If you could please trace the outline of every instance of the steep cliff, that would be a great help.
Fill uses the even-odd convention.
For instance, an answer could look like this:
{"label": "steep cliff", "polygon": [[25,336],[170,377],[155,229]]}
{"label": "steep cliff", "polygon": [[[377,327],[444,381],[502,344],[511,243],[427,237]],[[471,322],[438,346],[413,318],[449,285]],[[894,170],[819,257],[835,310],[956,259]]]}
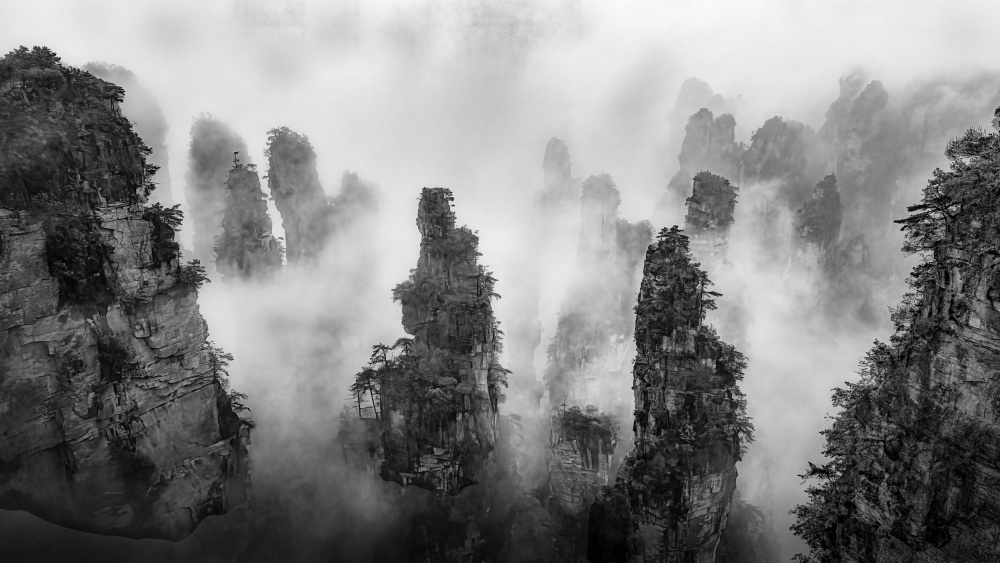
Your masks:
{"label": "steep cliff", "polygon": [[716,553],[715,563],[777,563],[781,561],[778,540],[767,517],[756,507],[740,499],[738,490],[728,516],[726,526],[722,533]]}
{"label": "steep cliff", "polygon": [[889,95],[879,80],[872,81],[855,95],[857,77],[841,80],[841,95],[831,106],[819,135],[830,146],[834,156],[834,172],[837,177],[844,208],[844,233],[849,236],[863,234],[870,240],[877,240],[888,230],[892,200],[899,188],[897,183],[905,161],[907,140],[897,116],[889,107]]}
{"label": "steep cliff", "polygon": [[826,148],[811,128],[796,121],[786,120],[776,116],[768,120],[752,134],[750,145],[742,156],[743,174],[742,179],[730,178],[741,182],[745,185],[774,183],[768,195],[778,203],[787,208],[794,208],[802,204],[809,196],[811,187],[822,174],[828,159]]}
{"label": "steep cliff", "polygon": [[576,263],[571,283],[561,306],[556,332],[548,348],[548,363],[545,378],[550,405],[554,408],[565,403],[570,406],[601,405],[602,401],[613,400],[602,386],[608,376],[619,371],[627,358],[633,319],[630,310],[633,295],[638,284],[638,263],[652,236],[651,227],[647,222],[632,224],[618,217],[619,193],[611,177],[605,174],[588,178],[582,185],[581,222]]}
{"label": "steep cliff", "polygon": [[741,175],[741,159],[745,148],[742,144],[735,141],[735,118],[730,114],[723,114],[716,118],[710,110],[703,108],[691,116],[685,129],[686,132],[679,157],[680,168],[667,185],[667,193],[658,205],[658,209],[668,206],[673,202],[682,202],[690,195],[689,188],[691,180],[698,172],[707,171],[738,181]]}
{"label": "steep cliff", "polygon": [[692,254],[703,263],[716,263],[725,259],[728,250],[729,230],[733,222],[739,188],[731,185],[727,179],[709,172],[701,172],[694,177],[692,184],[692,194],[687,200],[687,213],[685,217],[685,232],[689,235]]}
{"label": "steep cliff", "polygon": [[[861,363],[858,380],[834,392],[833,403],[842,410],[825,434],[827,464],[811,465],[807,476],[819,481],[808,489],[809,503],[795,508],[798,519],[793,530],[809,543],[811,554],[798,556],[798,561],[931,562],[1000,561],[997,539],[1000,529],[1000,384],[995,367],[1000,361],[1000,303],[997,299],[1000,267],[996,252],[1000,227],[995,177],[1000,170],[1000,134],[972,128],[963,137],[948,144],[946,155],[952,163],[948,171],[937,170],[925,189],[922,203],[909,208],[912,214],[901,222],[907,238],[904,250],[921,254],[926,261],[914,269],[909,282],[913,290],[893,313],[896,331],[889,343],[877,342]],[[1000,109],[992,124],[1000,130]]]}
{"label": "steep cliff", "polygon": [[144,206],[155,168],[145,162],[148,150],[119,110],[124,90],[79,70],[63,66],[51,50],[17,50],[0,59],[0,264],[0,476],[0,508],[25,510],[54,523],[97,533],[179,540],[192,532],[205,517],[230,510],[248,500],[247,427],[234,412],[211,348],[206,344],[207,326],[198,311],[196,287],[205,279],[198,264],[180,265],[172,231],[180,222],[179,210]]}
{"label": "steep cliff", "polygon": [[225,184],[227,194],[225,212],[221,223],[222,231],[215,245],[216,266],[224,280],[235,279],[268,279],[280,271],[282,264],[282,251],[278,242],[271,233],[272,225],[267,210],[266,197],[261,189],[259,178],[254,165],[237,164],[230,171]]}
{"label": "steep cliff", "polygon": [[662,561],[679,560],[712,563],[729,513],[736,482],[736,464],[747,441],[752,438],[752,428],[745,414],[745,400],[737,385],[747,362],[741,353],[718,339],[713,329],[703,324],[706,310],[714,308],[707,276],[690,257],[687,238],[677,228],[663,229],[648,250],[636,312],[634,382],[635,401],[634,446],[618,474],[617,486],[603,493],[592,514],[590,556],[621,560],[625,548],[630,561]]}
{"label": "steep cliff", "polygon": [[[394,544],[390,560],[423,561],[552,561],[549,517],[525,480],[527,438],[518,415],[498,416],[509,372],[498,364],[502,334],[492,312],[495,279],[478,261],[478,236],[468,228],[456,226],[450,189],[423,188],[416,222],[421,235],[420,258],[409,279],[396,287],[392,296],[402,304],[403,327],[414,338],[401,338],[392,345],[375,345],[369,364],[357,374],[351,390],[360,404],[371,404],[378,442],[367,446],[383,479],[414,489],[394,503],[414,531]],[[365,428],[350,437],[355,451],[364,449]]]}
{"label": "steep cliff", "polygon": [[135,74],[126,68],[112,64],[92,62],[84,66],[84,70],[104,80],[115,84],[125,89],[129,94],[121,105],[122,113],[134,123],[135,131],[152,151],[147,157],[147,161],[158,168],[151,180],[158,188],[150,194],[150,201],[169,206],[173,204],[171,181],[168,167],[169,161],[166,143],[166,136],[168,128],[164,114],[154,94],[142,85]]}
{"label": "steep cliff", "polygon": [[571,560],[585,552],[588,511],[599,490],[607,484],[622,456],[614,457],[622,438],[619,421],[630,411],[628,397],[621,392],[628,388],[627,366],[634,349],[631,337],[634,319],[629,308],[638,285],[638,263],[651,238],[651,226],[646,222],[633,224],[618,218],[619,192],[609,175],[588,177],[582,187],[580,231],[575,268],[560,310],[555,334],[549,345],[545,381],[551,413],[548,460],[550,510],[556,515],[560,530],[559,550],[564,560]]}
{"label": "steep cliff", "polygon": [[749,228],[759,242],[755,260],[761,266],[779,267],[784,265],[794,249],[789,248],[788,230],[793,227],[788,223],[795,210],[802,206],[809,197],[811,188],[825,173],[830,159],[828,147],[812,129],[798,122],[773,117],[752,133],[750,146],[742,156],[742,178],[728,178],[739,183],[744,188],[743,203]]}
{"label": "steep cliff", "polygon": [[450,190],[441,188],[424,188],[419,203],[417,225],[421,235],[421,254],[409,279],[395,287],[393,297],[402,304],[403,327],[414,339],[402,339],[393,346],[401,351],[392,359],[389,346],[375,346],[370,381],[358,381],[378,392],[385,459],[381,467],[383,478],[452,495],[478,480],[485,464],[492,458],[496,439],[496,414],[508,372],[498,364],[502,334],[492,312],[495,279],[478,261],[478,237],[468,227],[456,227]]}
{"label": "steep cliff", "polygon": [[797,210],[794,222],[792,242],[793,250],[793,261],[808,267],[818,267],[828,263],[836,249],[839,238],[843,212],[835,176],[831,174],[827,176],[814,187],[811,197]]}
{"label": "steep cliff", "polygon": [[308,138],[284,127],[269,131],[267,155],[269,165],[268,176],[268,187],[281,216],[288,262],[292,265],[304,260],[314,259],[322,249],[329,231],[327,200],[316,169],[316,154]]}
{"label": "steep cliff", "polygon": [[216,240],[221,233],[221,223],[225,213],[227,196],[225,185],[228,171],[232,168],[236,151],[246,161],[248,154],[245,142],[224,123],[209,115],[202,114],[192,124],[190,135],[191,139],[188,155],[188,168],[186,175],[185,195],[194,232],[193,247],[194,257],[207,265],[213,260]]}

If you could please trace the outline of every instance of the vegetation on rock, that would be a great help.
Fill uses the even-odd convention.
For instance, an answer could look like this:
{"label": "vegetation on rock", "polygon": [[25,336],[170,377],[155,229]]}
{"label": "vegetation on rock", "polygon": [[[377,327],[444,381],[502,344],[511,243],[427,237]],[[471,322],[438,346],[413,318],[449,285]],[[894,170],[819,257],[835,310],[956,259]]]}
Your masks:
{"label": "vegetation on rock", "polygon": [[[978,545],[962,530],[976,531],[977,508],[984,500],[973,498],[984,477],[977,463],[996,463],[998,453],[993,445],[1000,436],[992,419],[965,410],[973,390],[959,378],[939,379],[951,355],[958,354],[969,362],[980,362],[978,344],[964,339],[972,330],[977,340],[995,335],[995,325],[973,325],[970,319],[971,301],[983,297],[969,293],[983,287],[995,288],[1000,225],[997,178],[1000,173],[1000,134],[975,128],[947,144],[948,170],[935,170],[918,205],[909,207],[910,217],[898,221],[907,236],[903,251],[920,255],[924,261],[910,273],[910,291],[892,314],[895,332],[888,343],[876,342],[859,365],[859,379],[833,391],[833,405],[841,409],[824,432],[826,464],[812,465],[802,477],[813,483],[807,488],[808,502],[793,509],[797,521],[791,529],[808,543],[810,552],[795,556],[799,563],[832,563],[857,550],[872,550],[881,537],[918,549],[930,549],[952,560],[972,561]],[[860,505],[867,505],[866,512],[884,511],[889,514],[877,530],[865,530],[873,524],[860,514]],[[1000,131],[1000,107],[992,124]]]}

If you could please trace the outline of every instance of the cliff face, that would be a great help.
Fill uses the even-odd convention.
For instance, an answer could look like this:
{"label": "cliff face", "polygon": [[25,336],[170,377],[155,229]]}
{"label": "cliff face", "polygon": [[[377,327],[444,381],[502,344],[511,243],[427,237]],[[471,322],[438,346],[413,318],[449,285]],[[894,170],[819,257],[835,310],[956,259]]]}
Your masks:
{"label": "cliff face", "polygon": [[752,505],[738,498],[739,492],[734,500],[716,552],[715,563],[776,563],[781,560],[777,536],[774,533],[770,523],[761,511]]}
{"label": "cliff face", "polygon": [[[466,227],[456,227],[451,191],[443,188],[424,188],[419,205],[417,223],[421,236],[421,255],[410,279],[395,288],[393,297],[402,304],[404,330],[415,337],[396,369],[380,375],[384,457],[382,477],[452,495],[478,479],[485,463],[492,458],[496,439],[497,406],[508,373],[497,363],[501,336],[491,308],[495,279],[478,261],[478,237]],[[419,393],[407,391],[417,386]]]}
{"label": "cliff face", "polygon": [[742,183],[746,185],[772,182],[777,184],[770,195],[780,204],[792,208],[802,204],[809,195],[810,186],[822,175],[826,161],[825,148],[813,130],[799,122],[772,117],[753,133],[750,146],[742,156],[743,172]]}
{"label": "cliff face", "polygon": [[[708,109],[703,108],[691,116],[685,129],[685,136],[679,157],[680,168],[667,186],[667,195],[681,202],[690,195],[689,188],[691,179],[701,171],[708,171],[736,181],[741,177],[741,158],[745,147],[735,141],[735,118],[729,114],[723,114],[716,119]],[[660,202],[659,207],[667,206],[667,200]]]}
{"label": "cliff face", "polygon": [[509,326],[508,353],[515,386],[531,397],[533,404],[537,405],[544,393],[536,378],[535,355],[541,340],[542,328],[539,309],[543,286],[551,264],[550,255],[562,250],[556,240],[564,238],[568,230],[567,217],[577,214],[576,207],[579,200],[579,181],[572,178],[572,165],[568,147],[562,140],[553,137],[547,143],[543,159],[543,187],[535,196],[531,213],[522,229],[524,234],[521,244],[535,246],[534,252],[523,254],[524,258],[514,271],[513,286],[518,288],[511,297],[516,303],[513,309],[520,312]]}
{"label": "cliff face", "polygon": [[612,179],[606,175],[588,177],[582,188],[580,233],[573,279],[561,306],[557,329],[548,349],[549,364],[545,376],[550,405],[554,408],[564,403],[570,406],[600,405],[608,399],[600,385],[608,375],[618,371],[627,358],[632,324],[629,308],[637,283],[637,265],[642,252],[651,238],[651,228],[648,223],[632,224],[618,218],[619,193]]}
{"label": "cliff face", "polygon": [[856,95],[857,81],[842,80],[840,98],[831,105],[826,122],[820,131],[820,136],[830,145],[834,155],[834,172],[837,177],[844,207],[844,232],[849,236],[866,234],[871,240],[886,232],[891,220],[890,214],[892,201],[902,167],[905,162],[905,137],[897,118],[889,109],[889,94],[878,80],[872,81]]}
{"label": "cliff face", "polygon": [[227,197],[225,214],[221,222],[222,232],[215,246],[217,269],[225,279],[268,279],[280,271],[282,265],[281,248],[271,232],[272,224],[267,212],[266,198],[261,188],[255,166],[238,164],[232,168],[226,181]]}
{"label": "cliff face", "polygon": [[591,555],[595,555],[601,543],[593,538],[602,535],[608,558],[625,544],[630,561],[661,561],[680,560],[710,563],[715,560],[716,548],[726,524],[736,483],[736,463],[752,429],[745,414],[745,401],[737,385],[746,363],[741,353],[718,339],[713,330],[703,324],[705,311],[714,307],[707,277],[691,259],[686,238],[677,228],[663,230],[647,252],[643,279],[636,308],[636,359],[634,367],[635,417],[635,446],[619,471],[617,487],[604,493],[591,519]]}
{"label": "cliff face", "polygon": [[85,65],[84,70],[104,80],[115,84],[125,89],[129,94],[120,106],[124,115],[134,122],[135,131],[152,151],[147,157],[147,162],[158,167],[151,180],[158,187],[150,196],[150,201],[169,206],[173,204],[168,154],[166,144],[166,135],[168,128],[165,117],[154,94],[149,90],[143,87],[134,73],[118,65],[92,62]]}
{"label": "cliff face", "polygon": [[554,502],[550,509],[559,516],[560,534],[559,550],[565,560],[572,560],[585,551],[588,509],[601,488],[606,486],[621,457],[613,458],[621,437],[619,418],[628,412],[627,398],[619,390],[627,388],[625,369],[633,351],[631,337],[633,320],[629,307],[638,285],[638,262],[651,237],[651,228],[647,222],[632,224],[618,217],[619,193],[610,175],[588,177],[582,187],[580,232],[576,260],[571,283],[561,305],[555,334],[549,344],[545,383],[551,412],[548,459],[549,493]]}
{"label": "cliff face", "polygon": [[285,127],[269,131],[267,155],[269,161],[268,186],[282,219],[288,262],[292,264],[315,258],[322,249],[329,230],[327,200],[316,170],[316,153],[307,138]]}
{"label": "cliff face", "polygon": [[685,232],[689,235],[692,252],[702,263],[714,263],[724,261],[728,249],[729,229],[733,222],[735,209],[739,188],[731,185],[729,181],[722,177],[708,172],[701,172],[693,178],[692,194],[687,200],[687,213],[685,219]]}
{"label": "cliff face", "polygon": [[227,174],[234,164],[234,151],[246,158],[248,154],[245,142],[225,124],[208,115],[202,115],[192,124],[185,192],[194,233],[193,250],[195,258],[206,264],[212,261],[217,237],[221,234],[221,225],[226,208],[227,194],[225,189]]}
{"label": "cliff face", "polygon": [[573,198],[573,182],[569,149],[563,140],[553,137],[547,144],[543,159],[543,169],[544,189],[541,196],[547,206],[553,206],[560,202],[567,202]]}
{"label": "cliff face", "polygon": [[210,367],[211,351],[206,345],[207,326],[198,311],[196,287],[203,279],[196,265],[180,265],[172,232],[181,219],[175,210],[143,206],[153,169],[144,160],[148,151],[118,109],[124,91],[77,69],[64,67],[50,50],[19,50],[0,59],[0,224],[0,420],[0,508],[25,510],[54,523],[97,533],[178,540],[190,534],[204,517],[225,512],[248,500],[247,430],[233,410],[220,380]]}
{"label": "cliff face", "polygon": [[[1000,169],[1000,134],[973,129],[947,147],[950,171],[936,171],[924,191],[922,204],[909,208],[913,215],[902,221],[907,236],[906,251],[922,253],[928,262],[914,269],[909,284],[917,292],[907,295],[893,315],[897,331],[888,344],[877,342],[861,363],[860,380],[834,392],[834,404],[843,409],[825,434],[828,464],[810,467],[809,475],[819,482],[808,489],[810,503],[796,508],[798,522],[793,529],[809,543],[812,552],[799,561],[932,562],[997,561],[997,535],[1000,531],[1000,384],[995,367],[1000,358],[1000,302],[997,298],[1000,263],[994,252],[1000,230],[993,177]],[[1000,116],[992,123],[1000,128]]]}
{"label": "cliff face", "polygon": [[828,175],[814,187],[811,197],[796,213],[793,230],[793,260],[807,267],[816,267],[828,262],[838,243],[842,218],[842,208],[835,175]]}
{"label": "cliff face", "polygon": [[[351,391],[358,400],[359,418],[366,418],[365,404],[372,404],[371,418],[341,429],[355,456],[367,447],[382,478],[412,489],[393,503],[411,535],[395,539],[387,560],[446,562],[472,560],[497,561],[553,561],[549,516],[531,492],[527,453],[531,445],[518,415],[498,416],[508,373],[498,362],[502,334],[492,312],[494,278],[478,261],[478,237],[466,227],[456,227],[449,189],[424,188],[419,202],[417,225],[421,235],[420,258],[409,279],[396,287],[392,296],[401,303],[404,329],[414,337],[398,339],[393,345],[374,345],[370,363],[357,374]],[[377,443],[365,445],[364,441],[377,435]],[[373,422],[377,432],[366,429]]]}

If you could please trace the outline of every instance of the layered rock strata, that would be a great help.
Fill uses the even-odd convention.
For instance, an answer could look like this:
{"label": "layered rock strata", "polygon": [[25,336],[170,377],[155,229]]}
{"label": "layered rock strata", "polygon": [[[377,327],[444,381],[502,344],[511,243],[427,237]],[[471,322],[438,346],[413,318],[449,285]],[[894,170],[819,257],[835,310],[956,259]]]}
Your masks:
{"label": "layered rock strata", "polygon": [[230,170],[226,183],[227,196],[225,213],[221,223],[222,233],[215,244],[216,266],[223,279],[264,280],[272,277],[282,268],[282,251],[278,242],[271,232],[272,226],[267,210],[266,197],[262,191],[256,168],[252,165],[237,164]]}
{"label": "layered rock strata", "polygon": [[[691,260],[687,239],[676,227],[662,230],[648,250],[636,313],[634,384],[635,400],[634,446],[620,470],[615,488],[604,492],[591,518],[591,554],[598,548],[605,550],[605,556],[619,558],[621,549],[626,549],[630,561],[674,561],[713,562],[722,531],[726,526],[736,482],[736,464],[752,430],[745,413],[745,402],[738,386],[746,360],[735,348],[719,340],[714,331],[703,323],[706,311],[714,307],[706,274]],[[592,539],[604,535],[603,543]]]}
{"label": "layered rock strata", "polygon": [[231,510],[249,500],[248,429],[235,414],[218,374],[213,371],[206,324],[198,311],[196,287],[203,281],[197,267],[180,264],[172,229],[179,224],[179,213],[161,206],[144,207],[154,169],[146,161],[147,149],[120,111],[123,89],[63,64],[49,49],[20,49],[0,60],[0,209],[0,508],[24,510],[61,525],[96,533],[179,540],[192,532],[204,518]]}
{"label": "layered rock strata", "polygon": [[897,328],[889,343],[877,342],[861,362],[860,379],[834,392],[834,405],[843,409],[825,433],[828,464],[810,466],[807,475],[819,481],[807,490],[811,501],[795,510],[798,520],[793,530],[807,541],[812,551],[799,561],[892,562],[951,562],[998,561],[1000,529],[1000,383],[995,367],[1000,360],[1000,302],[998,295],[1000,264],[995,252],[1000,230],[994,177],[1000,170],[1000,110],[996,111],[993,132],[973,129],[948,145],[949,171],[936,170],[924,191],[923,202],[910,208],[911,216],[901,222],[908,238],[904,250],[921,253],[926,261],[914,269],[909,282],[915,292],[907,295],[892,316]]}
{"label": "layered rock strata", "polygon": [[[466,227],[456,227],[450,189],[424,188],[419,203],[417,225],[421,235],[421,255],[409,279],[395,288],[393,297],[402,304],[404,330],[414,336],[397,369],[380,374],[381,410],[385,456],[381,471],[384,478],[452,495],[479,479],[479,473],[492,456],[495,445],[497,408],[508,373],[498,363],[500,332],[492,311],[495,279],[478,261],[478,237]],[[404,391],[412,386],[420,387],[420,394]]]}
{"label": "layered rock strata", "polygon": [[692,194],[687,200],[687,213],[685,217],[685,232],[689,235],[692,254],[703,263],[718,263],[725,260],[728,249],[729,230],[734,220],[734,215],[739,188],[731,185],[726,178],[707,172],[701,172],[693,178]]}

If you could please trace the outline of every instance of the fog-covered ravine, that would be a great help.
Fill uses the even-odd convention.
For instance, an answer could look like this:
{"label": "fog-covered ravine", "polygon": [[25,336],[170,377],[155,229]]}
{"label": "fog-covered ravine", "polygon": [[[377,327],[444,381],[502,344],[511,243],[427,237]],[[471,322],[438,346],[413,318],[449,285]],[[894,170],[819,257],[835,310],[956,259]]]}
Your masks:
{"label": "fog-covered ravine", "polygon": [[1000,561],[1000,521],[1000,348],[996,200],[1000,139],[1000,41],[989,27],[1000,9],[978,1],[955,5],[763,2],[419,1],[235,0],[160,4],[13,0],[0,6],[0,561],[305,561],[538,562],[667,561],[773,563]]}

